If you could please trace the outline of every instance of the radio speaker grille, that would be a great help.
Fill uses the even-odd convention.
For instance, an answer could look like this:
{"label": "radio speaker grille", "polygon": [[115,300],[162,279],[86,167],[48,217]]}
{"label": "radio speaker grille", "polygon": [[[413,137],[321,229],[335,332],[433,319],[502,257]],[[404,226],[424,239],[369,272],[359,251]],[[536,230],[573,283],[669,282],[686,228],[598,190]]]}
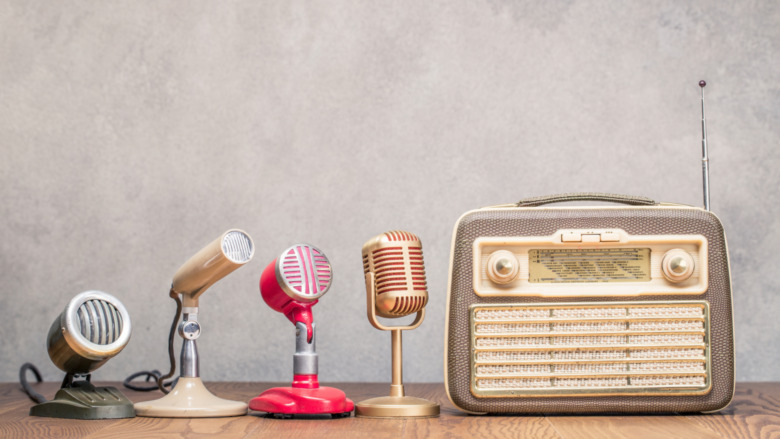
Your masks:
{"label": "radio speaker grille", "polygon": [[707,302],[651,302],[576,304],[475,305],[471,308],[471,385],[472,393],[478,397],[597,395],[634,394],[671,395],[707,393],[710,386],[710,371],[708,341],[709,314]]}

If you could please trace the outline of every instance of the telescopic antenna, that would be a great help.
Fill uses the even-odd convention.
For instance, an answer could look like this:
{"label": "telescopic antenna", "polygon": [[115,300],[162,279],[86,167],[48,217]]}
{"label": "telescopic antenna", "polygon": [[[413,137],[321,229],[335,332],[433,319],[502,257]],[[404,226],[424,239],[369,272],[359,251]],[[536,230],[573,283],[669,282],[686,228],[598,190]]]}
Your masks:
{"label": "telescopic antenna", "polygon": [[702,161],[703,183],[703,187],[704,209],[708,211],[710,210],[709,181],[709,162],[706,135],[706,124],[704,102],[704,94],[703,90],[706,85],[706,81],[702,80],[699,83],[701,90],[702,126]]}

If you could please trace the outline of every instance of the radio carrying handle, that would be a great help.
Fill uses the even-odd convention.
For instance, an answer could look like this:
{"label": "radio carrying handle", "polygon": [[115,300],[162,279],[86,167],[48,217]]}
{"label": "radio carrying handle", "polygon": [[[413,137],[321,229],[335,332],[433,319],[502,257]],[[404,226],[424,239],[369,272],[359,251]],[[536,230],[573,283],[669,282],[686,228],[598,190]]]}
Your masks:
{"label": "radio carrying handle", "polygon": [[653,200],[646,197],[604,193],[594,193],[586,192],[584,193],[571,193],[534,197],[522,199],[516,203],[516,207],[534,207],[553,203],[575,201],[596,201],[620,203],[629,205],[642,206],[648,206],[658,204]]}

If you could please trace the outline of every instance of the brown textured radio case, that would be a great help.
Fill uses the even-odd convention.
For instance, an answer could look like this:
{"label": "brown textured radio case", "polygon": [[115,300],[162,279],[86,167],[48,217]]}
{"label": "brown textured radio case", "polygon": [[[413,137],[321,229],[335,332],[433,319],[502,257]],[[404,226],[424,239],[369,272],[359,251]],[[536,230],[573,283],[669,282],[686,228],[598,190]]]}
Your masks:
{"label": "brown textured radio case", "polygon": [[[523,200],[516,204],[491,207],[467,212],[456,222],[452,242],[445,332],[445,384],[450,401],[459,409],[475,414],[494,413],[704,412],[720,410],[728,405],[734,394],[734,344],[731,287],[726,238],[718,217],[702,208],[660,203],[644,198],[605,194],[569,194]],[[624,295],[619,285],[638,285],[642,282],[620,284],[592,283],[590,294],[578,294],[578,283],[523,284],[530,290],[547,288],[551,294],[515,294],[519,287],[495,284],[477,292],[479,283],[486,279],[488,255],[476,257],[483,239],[495,243],[484,252],[528,238],[559,236],[562,229],[595,234],[604,240],[613,230],[637,240],[647,236],[664,242],[699,237],[696,274],[704,287],[677,295],[670,280],[671,290],[662,293],[637,291],[636,287]],[[624,206],[545,206],[555,201],[590,200],[616,202]],[[568,245],[571,249],[598,249],[599,244],[582,242]],[[657,271],[660,255],[645,258],[647,266]],[[632,248],[627,251],[634,257],[640,249]],[[602,285],[610,295],[598,295]],[[679,285],[694,284],[691,279]]]}

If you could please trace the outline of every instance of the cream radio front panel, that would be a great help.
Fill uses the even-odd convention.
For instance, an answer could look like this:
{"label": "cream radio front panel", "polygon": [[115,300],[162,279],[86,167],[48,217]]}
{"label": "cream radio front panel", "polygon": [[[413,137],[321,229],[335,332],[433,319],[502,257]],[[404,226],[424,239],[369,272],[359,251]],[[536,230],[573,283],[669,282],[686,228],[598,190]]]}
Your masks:
{"label": "cream radio front panel", "polygon": [[474,241],[474,292],[480,297],[553,297],[673,295],[700,295],[708,291],[707,240],[703,235],[631,235],[620,229],[562,229],[549,236],[501,237],[480,237]]}
{"label": "cream radio front panel", "polygon": [[488,304],[472,305],[470,309],[471,358],[470,367],[471,393],[478,398],[565,396],[664,395],[705,395],[711,390],[710,313],[707,301],[671,301],[667,302],[629,302],[514,304]]}

